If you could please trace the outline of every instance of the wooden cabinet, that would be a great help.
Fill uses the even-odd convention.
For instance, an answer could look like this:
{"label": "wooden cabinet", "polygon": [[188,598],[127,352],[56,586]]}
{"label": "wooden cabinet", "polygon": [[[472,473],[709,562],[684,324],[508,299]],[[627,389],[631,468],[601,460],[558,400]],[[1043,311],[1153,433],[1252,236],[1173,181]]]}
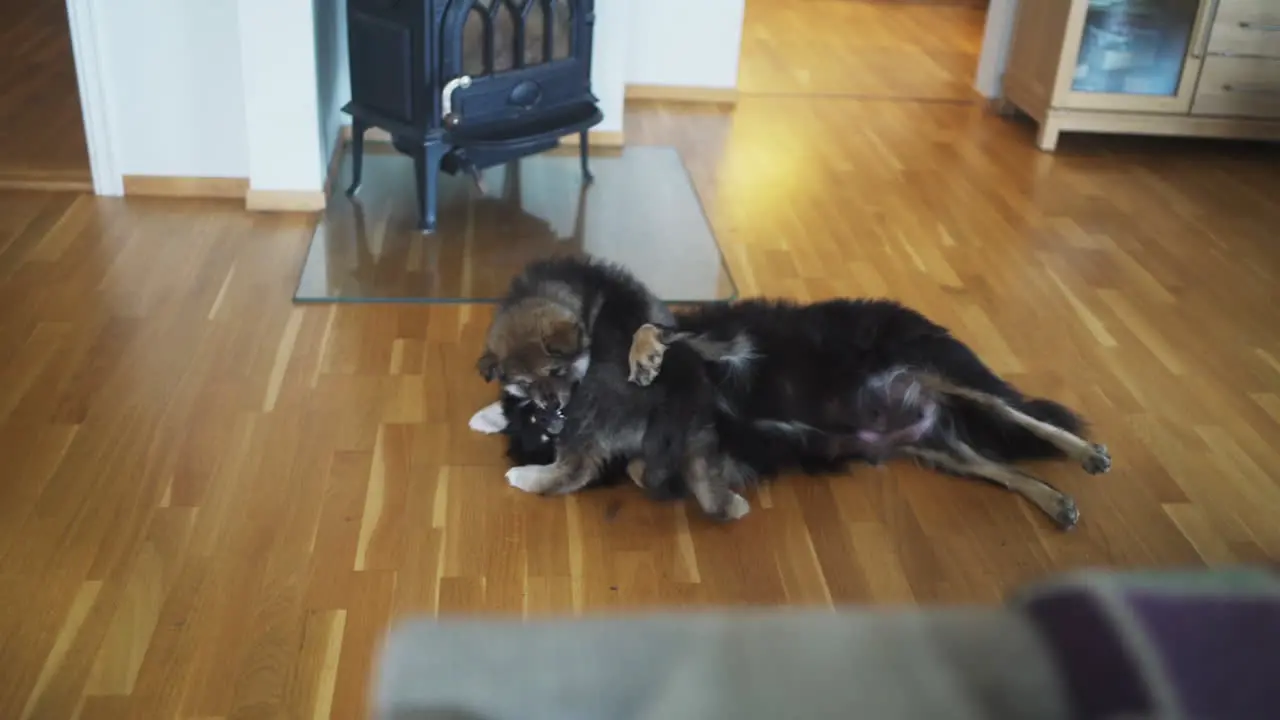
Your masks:
{"label": "wooden cabinet", "polygon": [[1021,0],[1003,85],[1004,101],[1030,115],[1041,124],[1037,144],[1047,152],[1055,149],[1061,132],[1091,132],[1280,139],[1280,0]]}

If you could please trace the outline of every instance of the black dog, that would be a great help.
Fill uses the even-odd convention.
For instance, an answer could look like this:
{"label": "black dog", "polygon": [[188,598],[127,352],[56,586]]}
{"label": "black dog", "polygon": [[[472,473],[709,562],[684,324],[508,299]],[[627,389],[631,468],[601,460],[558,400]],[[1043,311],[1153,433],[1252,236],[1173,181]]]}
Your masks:
{"label": "black dog", "polygon": [[[675,330],[655,333],[641,328],[633,345],[632,358],[662,357],[661,343],[688,341],[720,368],[719,403],[729,431],[721,430],[721,450],[737,454],[753,467],[798,465],[861,458],[876,460],[903,455],[947,472],[989,480],[1025,496],[1065,528],[1079,521],[1075,501],[1042,481],[1009,466],[1013,461],[1068,457],[1092,475],[1108,471],[1111,461],[1107,449],[1080,438],[1084,423],[1075,413],[1054,401],[1027,397],[990,370],[968,346],[916,311],[887,300],[835,300],[807,305],[754,299],[730,305],[707,307],[679,316]],[[761,444],[757,435],[747,434],[750,444],[735,443],[731,431],[744,427],[792,438],[791,442]]]}

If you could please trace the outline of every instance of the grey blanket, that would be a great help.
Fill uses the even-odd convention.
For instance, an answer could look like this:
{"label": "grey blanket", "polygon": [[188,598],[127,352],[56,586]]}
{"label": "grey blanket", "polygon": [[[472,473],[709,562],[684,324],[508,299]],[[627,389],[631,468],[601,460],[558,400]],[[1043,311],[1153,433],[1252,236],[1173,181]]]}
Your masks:
{"label": "grey blanket", "polygon": [[504,720],[525,719],[743,720],[789,718],[1036,718],[1280,718],[1280,691],[1269,681],[1280,667],[1280,582],[1266,569],[1227,570],[1182,573],[1086,573],[1060,578],[1017,594],[1006,608],[804,611],[783,609],[548,620],[407,621],[392,632],[384,651],[373,701],[379,718]]}

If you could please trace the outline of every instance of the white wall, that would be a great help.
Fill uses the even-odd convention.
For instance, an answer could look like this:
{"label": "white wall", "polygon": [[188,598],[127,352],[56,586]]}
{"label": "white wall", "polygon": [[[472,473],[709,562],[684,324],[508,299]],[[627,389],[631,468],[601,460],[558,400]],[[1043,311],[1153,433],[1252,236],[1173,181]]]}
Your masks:
{"label": "white wall", "polygon": [[118,170],[123,175],[214,177],[246,177],[249,171],[248,142],[245,120],[237,3],[196,0],[111,0],[95,5],[104,75],[109,75],[111,140]]}
{"label": "white wall", "polygon": [[312,0],[239,0],[241,66],[243,70],[245,123],[248,131],[250,189],[266,191],[319,191],[323,189],[325,165],[320,158],[321,141],[318,120],[320,114],[317,95],[316,33]]}
{"label": "white wall", "polygon": [[627,64],[625,82],[631,84],[703,87],[708,88],[736,88],[746,0],[632,0],[629,34],[627,41]]}
{"label": "white wall", "polygon": [[319,111],[318,122],[321,162],[327,165],[337,143],[341,126],[350,124],[350,118],[341,112],[341,108],[350,100],[350,91],[346,10],[347,0],[314,0],[315,28],[316,86]]}
{"label": "white wall", "polygon": [[592,70],[592,90],[599,100],[598,106],[605,117],[593,130],[599,132],[619,132],[623,131],[625,90],[628,61],[627,49],[630,38],[627,25],[634,8],[650,0],[597,0],[595,7],[596,18],[593,35]]}
{"label": "white wall", "polygon": [[98,23],[102,69],[112,93],[109,104],[111,137],[117,168],[121,175],[248,178],[253,190],[321,190],[323,183],[316,76],[315,31],[311,0],[223,0],[110,0],[92,5]]}

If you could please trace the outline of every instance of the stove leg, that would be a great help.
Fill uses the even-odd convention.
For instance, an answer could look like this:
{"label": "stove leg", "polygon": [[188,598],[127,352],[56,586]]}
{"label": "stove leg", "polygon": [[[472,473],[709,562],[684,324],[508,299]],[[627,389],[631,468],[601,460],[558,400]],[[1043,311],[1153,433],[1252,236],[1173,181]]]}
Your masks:
{"label": "stove leg", "polygon": [[584,180],[588,183],[593,181],[594,177],[589,168],[589,157],[590,153],[589,140],[589,134],[587,130],[580,131],[580,139],[579,143],[581,167]]}
{"label": "stove leg", "polygon": [[425,234],[434,233],[437,223],[437,204],[439,172],[442,160],[448,149],[443,142],[427,142],[422,145],[414,155],[416,181],[419,206],[419,230]]}
{"label": "stove leg", "polygon": [[353,119],[351,144],[352,150],[352,182],[345,192],[348,197],[354,196],[362,184],[362,172],[364,145],[364,137],[369,125],[359,119]]}

